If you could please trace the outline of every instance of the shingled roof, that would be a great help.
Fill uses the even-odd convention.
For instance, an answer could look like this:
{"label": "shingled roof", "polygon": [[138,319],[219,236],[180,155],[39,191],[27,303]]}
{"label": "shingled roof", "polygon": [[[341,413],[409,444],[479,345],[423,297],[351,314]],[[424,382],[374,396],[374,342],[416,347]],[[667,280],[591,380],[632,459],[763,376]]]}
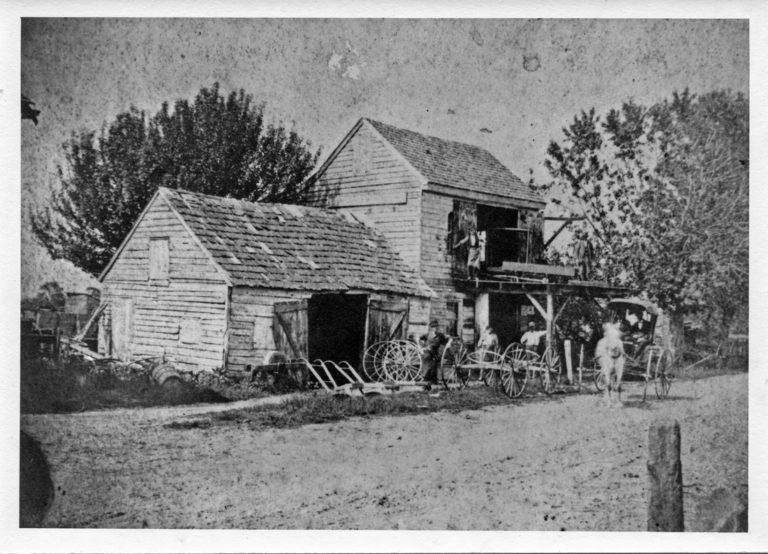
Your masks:
{"label": "shingled roof", "polygon": [[256,203],[160,187],[158,195],[165,199],[228,276],[232,285],[319,291],[341,291],[357,289],[398,293],[421,296],[432,296],[432,292],[422,279],[396,254],[383,236],[350,214],[342,211],[284,204]]}
{"label": "shingled roof", "polygon": [[544,205],[542,198],[533,191],[488,151],[479,147],[464,143],[446,140],[403,129],[370,119],[364,118],[387,141],[430,183],[460,189],[495,195]]}

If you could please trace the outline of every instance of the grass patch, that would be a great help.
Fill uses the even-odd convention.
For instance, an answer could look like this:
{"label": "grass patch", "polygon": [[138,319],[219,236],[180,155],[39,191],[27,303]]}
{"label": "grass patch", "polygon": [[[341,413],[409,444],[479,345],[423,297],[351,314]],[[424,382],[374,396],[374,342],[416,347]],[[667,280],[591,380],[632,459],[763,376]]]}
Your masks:
{"label": "grass patch", "polygon": [[210,403],[229,402],[228,398],[216,391],[191,382],[177,381],[166,386],[159,386],[145,373],[114,372],[84,361],[64,362],[42,359],[25,361],[21,368],[21,413],[69,413],[89,410],[128,407],[168,406],[197,403]]}
{"label": "grass patch", "polygon": [[467,388],[462,391],[441,391],[437,393],[404,393],[388,396],[354,397],[355,398],[318,395],[296,397],[274,406],[263,406],[223,412],[212,416],[213,425],[245,424],[251,429],[277,428],[294,428],[309,424],[334,422],[354,417],[368,417],[397,416],[442,411],[457,412],[479,409],[488,406],[511,403],[510,399],[498,391],[483,386]]}

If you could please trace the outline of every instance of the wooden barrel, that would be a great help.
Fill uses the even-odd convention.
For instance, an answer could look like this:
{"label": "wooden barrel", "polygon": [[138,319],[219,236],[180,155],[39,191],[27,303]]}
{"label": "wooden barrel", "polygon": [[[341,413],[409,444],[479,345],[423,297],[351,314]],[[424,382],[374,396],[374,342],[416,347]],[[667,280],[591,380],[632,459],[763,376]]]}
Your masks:
{"label": "wooden barrel", "polygon": [[[180,383],[182,380],[180,375],[173,365],[169,363],[164,363],[154,367],[151,371],[151,377],[158,385],[162,386],[176,384]],[[174,380],[174,384],[170,382]]]}

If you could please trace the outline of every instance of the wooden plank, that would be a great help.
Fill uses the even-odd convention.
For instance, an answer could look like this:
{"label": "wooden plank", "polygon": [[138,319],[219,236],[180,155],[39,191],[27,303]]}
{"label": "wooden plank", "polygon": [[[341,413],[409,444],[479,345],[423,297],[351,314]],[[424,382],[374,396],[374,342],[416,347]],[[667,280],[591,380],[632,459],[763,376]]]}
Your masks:
{"label": "wooden plank", "polygon": [[[501,272],[523,272],[527,273],[573,277],[575,274],[575,268],[563,266],[555,266],[551,265],[510,262],[505,261],[502,265]],[[489,271],[494,272],[490,268]]]}

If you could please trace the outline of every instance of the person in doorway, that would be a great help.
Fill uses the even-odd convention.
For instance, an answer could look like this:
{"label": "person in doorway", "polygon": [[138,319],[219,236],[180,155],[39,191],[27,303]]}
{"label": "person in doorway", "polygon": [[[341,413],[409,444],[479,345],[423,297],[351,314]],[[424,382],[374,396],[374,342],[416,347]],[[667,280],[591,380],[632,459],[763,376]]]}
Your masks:
{"label": "person in doorway", "polygon": [[480,337],[477,347],[478,351],[482,354],[481,360],[487,360],[488,358],[487,353],[498,351],[499,343],[498,337],[495,333],[490,325],[487,325]]}
{"label": "person in doorway", "polygon": [[481,244],[479,235],[475,229],[470,229],[468,233],[457,243],[453,246],[454,250],[466,242],[468,244],[467,267],[469,279],[474,280],[478,280],[481,260]]}

